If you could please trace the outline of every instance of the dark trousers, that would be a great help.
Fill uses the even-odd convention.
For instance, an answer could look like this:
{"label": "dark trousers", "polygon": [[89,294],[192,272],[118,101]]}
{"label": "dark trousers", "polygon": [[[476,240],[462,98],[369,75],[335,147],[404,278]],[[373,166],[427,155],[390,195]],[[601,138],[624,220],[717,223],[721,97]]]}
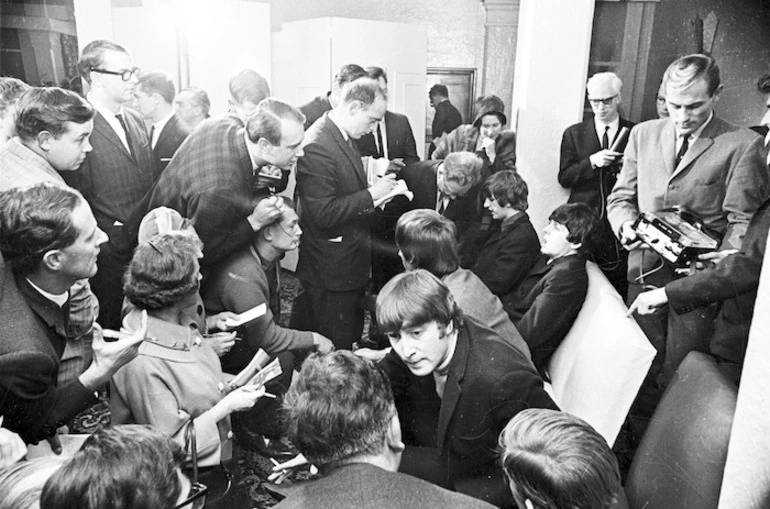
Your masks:
{"label": "dark trousers", "polygon": [[290,324],[290,328],[301,330],[314,331],[330,339],[337,349],[352,349],[353,342],[358,342],[361,338],[364,321],[364,313],[363,302],[365,291],[365,287],[347,291],[336,291],[328,290],[301,280],[303,289],[297,296],[293,306]]}
{"label": "dark trousers", "polygon": [[96,275],[89,279],[92,291],[98,299],[100,308],[97,322],[104,328],[119,330],[121,323],[121,309],[123,301],[123,276],[126,268],[131,258],[131,250],[124,246],[121,240],[115,239],[108,233],[111,240],[99,246],[101,250],[97,259],[97,265],[98,269]]}

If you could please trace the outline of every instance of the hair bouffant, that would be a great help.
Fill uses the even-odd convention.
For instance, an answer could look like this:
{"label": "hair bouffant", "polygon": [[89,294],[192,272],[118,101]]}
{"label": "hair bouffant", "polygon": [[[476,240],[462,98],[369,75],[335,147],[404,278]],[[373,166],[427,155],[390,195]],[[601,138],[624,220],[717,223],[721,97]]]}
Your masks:
{"label": "hair bouffant", "polygon": [[187,231],[175,231],[157,235],[144,244],[138,246],[124,276],[124,293],[129,300],[140,309],[154,310],[166,308],[196,291],[199,286],[199,266],[197,260],[201,255],[202,243],[195,233]]}

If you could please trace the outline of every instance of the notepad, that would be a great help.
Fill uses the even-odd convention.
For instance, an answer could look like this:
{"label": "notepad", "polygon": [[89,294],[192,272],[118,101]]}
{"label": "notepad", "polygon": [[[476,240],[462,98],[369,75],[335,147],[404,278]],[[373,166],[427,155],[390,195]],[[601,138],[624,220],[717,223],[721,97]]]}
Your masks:
{"label": "notepad", "polygon": [[225,324],[228,328],[234,328],[249,322],[264,315],[265,315],[267,308],[265,302],[240,314],[235,318],[230,318],[226,319]]}

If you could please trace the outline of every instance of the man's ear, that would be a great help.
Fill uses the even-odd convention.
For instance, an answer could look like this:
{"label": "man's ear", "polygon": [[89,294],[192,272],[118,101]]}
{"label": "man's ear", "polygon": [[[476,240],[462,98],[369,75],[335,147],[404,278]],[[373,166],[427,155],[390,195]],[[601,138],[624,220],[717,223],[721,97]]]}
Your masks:
{"label": "man's ear", "polygon": [[717,88],[712,96],[713,101],[717,101],[719,99],[722,89],[723,91],[723,86],[721,83]]}
{"label": "man's ear", "polygon": [[576,254],[582,248],[583,244],[584,243],[570,243],[571,246]]}
{"label": "man's ear", "polygon": [[386,444],[390,450],[396,453],[400,453],[404,451],[405,445],[402,440],[400,422],[397,414],[394,414],[389,425],[386,436]]}
{"label": "man's ear", "polygon": [[267,154],[271,153],[275,146],[270,143],[265,137],[261,137],[255,144],[258,150],[258,154]]}
{"label": "man's ear", "polygon": [[50,150],[51,142],[55,137],[48,131],[42,131],[37,134],[36,139],[38,145],[44,152]]}
{"label": "man's ear", "polygon": [[51,250],[47,252],[43,255],[42,262],[42,266],[48,270],[53,272],[57,272],[61,270],[63,262],[63,254],[61,250],[55,249],[57,250]]}

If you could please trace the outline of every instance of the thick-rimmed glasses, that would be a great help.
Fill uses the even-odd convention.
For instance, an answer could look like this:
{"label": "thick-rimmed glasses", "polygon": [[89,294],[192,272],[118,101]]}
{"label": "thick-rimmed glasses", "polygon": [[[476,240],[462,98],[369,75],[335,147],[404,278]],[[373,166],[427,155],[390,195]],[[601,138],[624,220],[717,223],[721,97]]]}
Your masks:
{"label": "thick-rimmed glasses", "polygon": [[106,69],[91,68],[91,72],[94,72],[102,74],[115,75],[121,77],[122,81],[127,82],[135,75],[140,72],[140,68],[134,67],[135,68],[125,70],[115,71],[106,70]]}
{"label": "thick-rimmed glasses", "polygon": [[617,96],[618,95],[610,97],[599,99],[588,99],[591,104],[598,107],[601,103],[607,106],[611,105],[614,100]]}
{"label": "thick-rimmed glasses", "polygon": [[183,502],[175,506],[175,509],[202,509],[205,505],[208,488],[200,482],[193,482],[187,497]]}

